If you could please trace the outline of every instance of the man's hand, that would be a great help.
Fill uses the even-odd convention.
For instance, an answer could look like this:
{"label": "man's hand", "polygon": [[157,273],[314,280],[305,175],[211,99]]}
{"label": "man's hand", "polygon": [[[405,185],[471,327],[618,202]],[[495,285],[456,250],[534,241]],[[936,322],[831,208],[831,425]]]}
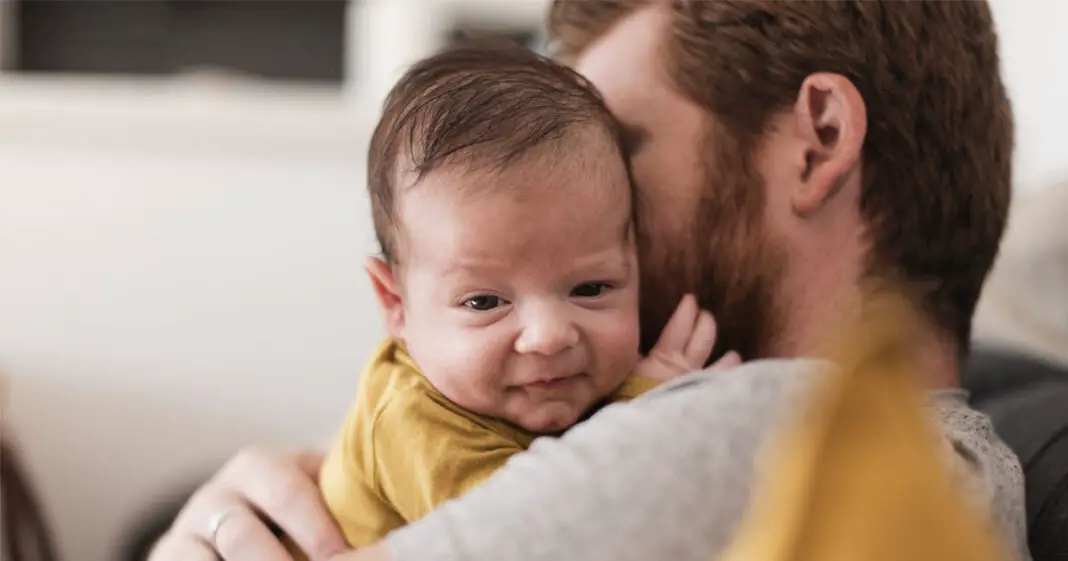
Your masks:
{"label": "man's hand", "polygon": [[324,458],[320,453],[282,455],[251,449],[240,453],[230,461],[207,483],[196,492],[183,509],[170,529],[153,550],[150,561],[293,561],[284,546],[268,527],[263,518],[271,520],[304,551],[309,555],[310,561],[321,561],[347,549],[347,545],[324,504],[316,485],[316,478]]}
{"label": "man's hand", "polygon": [[[696,298],[691,295],[685,295],[662,332],[660,338],[647,357],[640,361],[636,369],[637,375],[663,381],[668,381],[685,374],[703,369],[711,354],[715,344],[717,331],[715,320],[710,312],[699,309]],[[710,367],[714,370],[734,367],[741,363],[739,355],[732,350]]]}
{"label": "man's hand", "polygon": [[328,561],[388,561],[389,557],[387,547],[384,541],[380,541],[372,546],[364,547],[341,554],[335,557],[331,557]]}

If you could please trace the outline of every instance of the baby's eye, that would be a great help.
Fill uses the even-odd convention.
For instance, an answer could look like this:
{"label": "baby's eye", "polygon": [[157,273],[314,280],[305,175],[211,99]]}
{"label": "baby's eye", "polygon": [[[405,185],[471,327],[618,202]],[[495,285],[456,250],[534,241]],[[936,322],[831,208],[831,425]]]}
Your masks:
{"label": "baby's eye", "polygon": [[601,296],[611,288],[607,283],[599,282],[581,284],[572,289],[572,296],[579,298],[595,298]]}
{"label": "baby's eye", "polygon": [[468,299],[463,302],[463,305],[468,308],[475,311],[489,311],[499,307],[506,303],[502,298],[491,295],[479,295]]}

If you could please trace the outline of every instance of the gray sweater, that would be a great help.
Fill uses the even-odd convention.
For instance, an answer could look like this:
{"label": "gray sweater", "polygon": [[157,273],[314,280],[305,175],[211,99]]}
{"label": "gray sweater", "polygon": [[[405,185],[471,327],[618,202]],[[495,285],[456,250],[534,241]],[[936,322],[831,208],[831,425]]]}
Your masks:
{"label": "gray sweater", "polygon": [[[387,537],[391,561],[550,561],[637,560],[709,561],[723,549],[733,535],[749,499],[756,454],[784,417],[805,404],[806,392],[825,370],[820,362],[798,360],[756,361],[726,372],[699,372],[671,383],[631,403],[609,406],[559,439],[539,438],[526,453],[516,456],[487,483]],[[944,431],[946,454],[954,470],[966,477],[980,504],[986,506],[1009,540],[1019,561],[1031,559],[1027,550],[1023,479],[1018,460],[996,435],[988,419],[967,405],[964,391],[932,392],[929,411]]]}

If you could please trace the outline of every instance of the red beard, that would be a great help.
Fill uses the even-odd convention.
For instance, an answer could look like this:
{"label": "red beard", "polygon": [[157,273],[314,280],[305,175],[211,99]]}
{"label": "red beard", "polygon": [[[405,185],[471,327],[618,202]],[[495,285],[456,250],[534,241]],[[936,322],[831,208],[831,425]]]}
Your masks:
{"label": "red beard", "polygon": [[782,249],[771,240],[764,222],[765,186],[758,173],[742,158],[738,158],[737,144],[716,143],[717,152],[711,160],[720,164],[706,171],[706,190],[694,212],[689,235],[672,242],[657,238],[654,231],[643,229],[639,238],[639,251],[641,259],[641,347],[644,354],[652,347],[675,308],[686,293],[696,294],[702,308],[712,312],[717,322],[718,332],[713,361],[732,349],[746,360],[769,357],[780,334],[782,313],[777,304],[780,280],[785,272],[786,258]]}

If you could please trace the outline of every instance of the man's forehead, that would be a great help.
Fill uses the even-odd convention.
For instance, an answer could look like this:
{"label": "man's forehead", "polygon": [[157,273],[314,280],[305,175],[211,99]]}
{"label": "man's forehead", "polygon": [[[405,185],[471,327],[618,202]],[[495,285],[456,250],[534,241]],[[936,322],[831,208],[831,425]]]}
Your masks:
{"label": "man's forehead", "polygon": [[611,107],[643,102],[644,94],[663,78],[663,67],[660,55],[663,38],[669,22],[670,12],[662,7],[645,7],[623,18],[603,35],[591,43],[575,60],[574,68],[592,82],[602,93]]}

